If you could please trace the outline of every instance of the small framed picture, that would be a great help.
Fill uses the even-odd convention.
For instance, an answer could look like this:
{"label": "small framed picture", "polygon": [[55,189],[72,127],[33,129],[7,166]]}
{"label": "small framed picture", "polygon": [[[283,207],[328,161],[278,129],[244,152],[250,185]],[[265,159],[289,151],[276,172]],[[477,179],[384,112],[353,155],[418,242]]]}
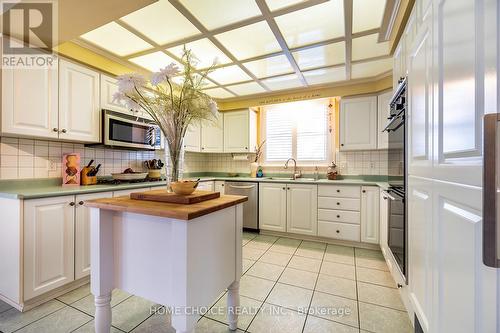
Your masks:
{"label": "small framed picture", "polygon": [[62,186],[80,186],[80,153],[69,153],[63,155],[62,166],[62,180],[63,178]]}

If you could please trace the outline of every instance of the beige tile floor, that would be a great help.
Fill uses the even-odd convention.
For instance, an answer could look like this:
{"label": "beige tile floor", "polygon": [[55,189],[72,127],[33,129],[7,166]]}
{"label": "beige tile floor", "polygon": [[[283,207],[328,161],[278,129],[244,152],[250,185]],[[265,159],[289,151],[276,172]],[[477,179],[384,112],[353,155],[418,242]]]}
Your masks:
{"label": "beige tile floor", "polygon": [[[243,232],[243,273],[240,288],[242,314],[239,319],[238,332],[267,333],[338,333],[365,333],[369,332],[394,333],[412,332],[412,327],[393,280],[379,251],[333,245],[323,243],[260,235]],[[0,300],[0,332],[30,332],[37,333],[94,332],[93,323],[94,310],[93,299],[88,284],[22,314]],[[168,315],[152,312],[151,308],[162,309],[154,303],[116,289],[112,296],[113,327],[112,332],[124,332],[173,333]],[[197,324],[195,333],[216,333],[229,332],[225,316],[226,298],[224,294],[214,302],[214,306]]]}

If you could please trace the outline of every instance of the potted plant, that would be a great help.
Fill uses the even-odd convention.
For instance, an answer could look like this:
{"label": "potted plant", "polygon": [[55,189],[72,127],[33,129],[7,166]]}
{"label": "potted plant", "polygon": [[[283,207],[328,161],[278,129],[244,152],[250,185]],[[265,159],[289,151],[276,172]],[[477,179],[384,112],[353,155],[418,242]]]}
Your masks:
{"label": "potted plant", "polygon": [[254,177],[255,179],[259,165],[259,161],[263,151],[263,147],[265,143],[265,139],[264,141],[259,144],[259,145],[255,147],[255,157],[253,162],[251,163],[250,164],[250,177]]}
{"label": "potted plant", "polygon": [[[183,140],[189,124],[196,121],[209,120],[215,121],[219,115],[216,102],[209,96],[202,92],[208,74],[213,70],[213,66],[203,71],[195,71],[196,61],[190,50],[184,49],[182,60],[184,67],[182,72],[177,65],[172,63],[159,71],[152,74],[149,81],[142,75],[135,73],[126,74],[118,77],[118,92],[114,95],[115,100],[124,101],[127,107],[135,110],[142,109],[148,113],[164,134],[166,142],[165,146],[168,189],[171,191],[171,183],[176,182],[181,178],[183,155]],[[180,73],[181,84],[175,84],[171,79]]]}

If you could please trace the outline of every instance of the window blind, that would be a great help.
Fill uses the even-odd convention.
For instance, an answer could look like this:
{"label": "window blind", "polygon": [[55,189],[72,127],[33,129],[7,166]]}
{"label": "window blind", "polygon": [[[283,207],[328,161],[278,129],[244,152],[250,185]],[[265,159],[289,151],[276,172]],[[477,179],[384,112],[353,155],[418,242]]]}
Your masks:
{"label": "window blind", "polygon": [[269,162],[281,162],[286,160],[291,157],[295,158],[298,162],[313,163],[328,163],[329,136],[328,127],[328,102],[324,100],[315,100],[313,101],[296,102],[270,106],[264,109],[266,143],[265,148],[265,159]]}

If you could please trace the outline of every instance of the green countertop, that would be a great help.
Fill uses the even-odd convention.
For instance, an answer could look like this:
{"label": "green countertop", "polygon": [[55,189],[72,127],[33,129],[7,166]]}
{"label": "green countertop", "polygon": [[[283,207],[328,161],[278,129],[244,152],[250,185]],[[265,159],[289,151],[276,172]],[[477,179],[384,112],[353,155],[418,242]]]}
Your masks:
{"label": "green countertop", "polygon": [[105,184],[82,186],[61,186],[61,180],[57,178],[53,179],[41,179],[21,180],[6,180],[0,181],[0,197],[15,199],[29,199],[49,197],[94,193],[101,192],[116,191],[130,189],[149,187],[164,186],[166,185],[166,181],[156,181],[139,183]]}
{"label": "green countertop", "polygon": [[[124,190],[138,188],[163,186],[167,185],[165,181],[161,181],[138,183],[125,183],[117,185],[100,185],[80,186],[62,187],[60,179],[56,178],[52,179],[9,180],[0,181],[0,197],[15,199],[29,199],[60,196]],[[314,180],[306,175],[301,179],[294,180],[282,178],[284,175],[275,176],[260,178],[253,178],[246,176],[228,177],[220,174],[212,175],[188,174],[186,178],[195,179],[199,178],[203,181],[213,181],[218,180],[229,181],[256,182],[275,183],[333,185],[354,185],[377,186],[386,190],[389,186],[385,177],[375,176],[354,176],[350,177],[346,176],[338,180],[330,180],[324,179]]]}

